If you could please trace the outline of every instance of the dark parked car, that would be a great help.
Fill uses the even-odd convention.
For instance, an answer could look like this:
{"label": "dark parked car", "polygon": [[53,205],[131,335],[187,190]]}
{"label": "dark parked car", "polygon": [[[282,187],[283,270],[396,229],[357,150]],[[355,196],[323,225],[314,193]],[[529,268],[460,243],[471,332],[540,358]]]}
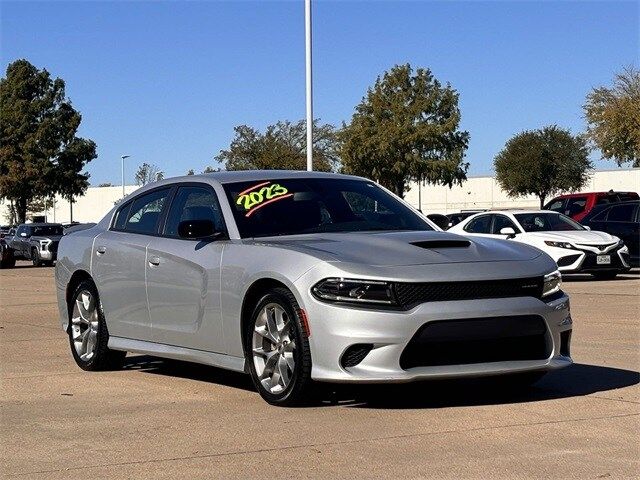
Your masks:
{"label": "dark parked car", "polygon": [[33,223],[29,224],[21,224],[17,228],[14,236],[5,240],[12,252],[14,259],[22,259],[31,260],[35,266],[52,265],[57,258],[57,249],[59,241],[63,234],[63,228],[61,224],[47,223]]}
{"label": "dark parked car", "polygon": [[5,236],[9,235],[12,229],[15,230],[15,226],[9,225],[4,225],[0,226],[0,238],[5,238]]}
{"label": "dark parked car", "polygon": [[601,205],[592,210],[583,220],[581,223],[585,226],[597,231],[603,231],[616,236],[623,240],[629,250],[630,258],[630,264],[635,267],[640,266],[640,200],[630,201]]}
{"label": "dark parked car", "polygon": [[449,218],[445,215],[434,213],[426,215],[428,216],[426,217],[435,224],[441,229],[443,230],[447,230],[450,226],[450,222]]}
{"label": "dark parked car", "polygon": [[618,192],[611,190],[607,192],[591,192],[561,195],[554,198],[543,207],[543,210],[550,210],[558,212],[570,217],[576,221],[581,222],[593,209],[602,205],[606,205],[625,201],[636,200],[640,198],[637,192]]}
{"label": "dark parked car", "polygon": [[453,213],[445,215],[449,220],[448,228],[450,228],[455,225],[456,225],[467,218],[478,213],[482,212],[487,210],[471,210],[467,211],[463,211],[458,213]]}

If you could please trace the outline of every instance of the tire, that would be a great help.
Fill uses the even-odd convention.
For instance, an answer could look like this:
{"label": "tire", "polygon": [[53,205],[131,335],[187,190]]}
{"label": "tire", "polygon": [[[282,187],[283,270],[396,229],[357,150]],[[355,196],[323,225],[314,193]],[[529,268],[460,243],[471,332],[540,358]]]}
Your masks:
{"label": "tire", "polygon": [[0,248],[0,269],[6,269],[15,267],[16,261],[12,251],[7,248]]}
{"label": "tire", "polygon": [[[312,398],[311,357],[306,327],[301,315],[301,310],[293,294],[285,288],[272,288],[257,303],[248,322],[244,336],[245,344],[245,356],[250,374],[256,388],[264,400],[273,405],[280,406],[299,406],[307,403]],[[273,326],[269,330],[268,325]]]}
{"label": "tire", "polygon": [[40,256],[39,252],[36,248],[32,248],[31,251],[31,257],[33,266],[37,267],[41,267],[44,263]]}
{"label": "tire", "polygon": [[600,280],[610,280],[615,279],[619,272],[615,271],[611,272],[612,271],[609,271],[605,272],[596,272],[592,273],[592,275],[595,279]]}
{"label": "tire", "polygon": [[107,346],[109,335],[97,290],[92,280],[84,280],[75,289],[68,306],[69,325],[68,330],[69,341],[72,354],[78,366],[84,370],[90,371],[111,370],[120,369],[123,365],[126,352],[110,350]]}

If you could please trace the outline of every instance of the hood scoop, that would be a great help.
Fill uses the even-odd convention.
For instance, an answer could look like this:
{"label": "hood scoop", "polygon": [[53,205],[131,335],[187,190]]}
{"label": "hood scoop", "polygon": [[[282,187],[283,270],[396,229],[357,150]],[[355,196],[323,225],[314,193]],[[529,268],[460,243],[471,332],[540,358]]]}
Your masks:
{"label": "hood scoop", "polygon": [[461,248],[467,248],[471,245],[470,241],[466,240],[428,240],[424,241],[411,242],[411,244],[420,248],[429,249]]}

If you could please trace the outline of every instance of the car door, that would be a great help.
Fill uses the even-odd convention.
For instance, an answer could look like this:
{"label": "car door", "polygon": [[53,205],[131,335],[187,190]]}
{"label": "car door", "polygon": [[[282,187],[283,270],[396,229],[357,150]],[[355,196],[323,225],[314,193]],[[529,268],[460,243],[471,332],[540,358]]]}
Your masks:
{"label": "car door", "polygon": [[493,214],[484,214],[478,216],[474,218],[466,224],[463,228],[466,234],[474,235],[475,236],[492,237],[491,228]]}
{"label": "car door", "polygon": [[11,246],[20,256],[29,257],[30,255],[30,247],[31,228],[26,225],[20,225],[17,229],[15,235],[12,240]]}
{"label": "car door", "polygon": [[94,241],[92,273],[97,285],[110,334],[112,336],[141,340],[152,341],[151,324],[148,310],[145,279],[145,271],[147,260],[147,246],[156,233],[171,189],[164,188],[145,193],[128,202],[117,211],[110,229],[100,234]]}
{"label": "car door", "polygon": [[[220,353],[224,353],[220,299],[220,270],[226,235],[226,230],[217,197],[212,187],[206,184],[182,184],[176,189],[169,209],[161,236],[152,239],[148,246],[148,260],[146,264],[147,290],[149,309],[153,330],[153,341],[164,344]],[[216,230],[225,233],[220,239],[209,241],[202,241],[180,238],[178,234],[178,226],[181,221],[211,219],[216,226]]]}
{"label": "car door", "polygon": [[617,236],[622,239],[629,249],[631,256],[637,257],[639,248],[638,243],[638,224],[635,220],[637,216],[638,205],[634,203],[621,203],[623,204],[614,205],[610,208],[607,217],[607,232]]}

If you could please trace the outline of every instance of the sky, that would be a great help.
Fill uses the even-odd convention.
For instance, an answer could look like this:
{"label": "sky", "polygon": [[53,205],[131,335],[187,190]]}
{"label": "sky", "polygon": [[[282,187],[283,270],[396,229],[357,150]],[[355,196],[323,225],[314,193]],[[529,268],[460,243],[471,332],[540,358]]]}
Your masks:
{"label": "sky", "polygon": [[[158,165],[169,176],[181,175],[192,168],[198,172],[208,165],[217,166],[214,158],[232,140],[234,125],[245,124],[261,129],[280,120],[299,120],[305,117],[304,8],[302,0],[293,1],[107,2],[1,2],[0,7],[0,58],[3,76],[8,64],[22,57],[66,81],[68,96],[83,116],[79,134],[98,143],[98,158],[88,165],[92,184],[121,182],[120,155],[128,154],[126,183],[131,185],[136,167],[144,162]],[[616,72],[629,65],[640,66],[640,1],[437,2],[433,1],[313,1],[314,117],[338,126],[348,119],[376,77],[398,63],[427,68],[443,83],[449,82],[459,93],[463,128],[471,133],[467,157],[470,175],[491,174],[493,159],[510,137],[521,131],[556,124],[579,134],[585,127],[581,106],[592,87],[610,84]],[[615,168],[615,163],[600,160],[597,153],[592,155],[598,168]]]}

